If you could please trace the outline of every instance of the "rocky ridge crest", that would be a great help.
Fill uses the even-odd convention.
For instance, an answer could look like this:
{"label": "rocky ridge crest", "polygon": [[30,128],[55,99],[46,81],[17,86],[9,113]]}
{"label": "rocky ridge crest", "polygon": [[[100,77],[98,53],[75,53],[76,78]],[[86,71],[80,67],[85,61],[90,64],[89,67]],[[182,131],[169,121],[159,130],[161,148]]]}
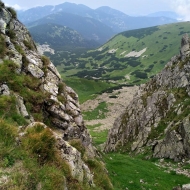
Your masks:
{"label": "rocky ridge crest", "polygon": [[189,36],[186,34],[182,37],[180,54],[172,58],[166,65],[164,69],[146,84],[140,86],[138,91],[124,113],[115,120],[113,127],[109,132],[109,133],[105,148],[106,152],[119,150],[128,151],[134,151],[138,153],[147,152],[151,153],[153,157],[160,158],[169,158],[178,161],[186,158],[190,158],[189,140],[190,138],[190,124],[189,120],[190,116],[188,109],[189,109],[190,95],[190,89],[189,85],[190,81],[190,41]]}

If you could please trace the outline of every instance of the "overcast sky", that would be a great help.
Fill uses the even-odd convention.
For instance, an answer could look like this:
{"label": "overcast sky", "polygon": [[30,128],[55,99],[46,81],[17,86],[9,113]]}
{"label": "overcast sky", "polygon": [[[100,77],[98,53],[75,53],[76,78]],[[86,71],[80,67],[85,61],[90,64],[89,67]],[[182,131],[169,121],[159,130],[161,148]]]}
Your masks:
{"label": "overcast sky", "polygon": [[129,15],[144,15],[155,12],[160,11],[173,11],[185,17],[186,20],[190,20],[190,0],[65,0],[40,0],[42,1],[36,0],[2,0],[4,3],[17,9],[27,9],[38,6],[53,5],[61,4],[65,2],[69,2],[79,4],[83,4],[90,7],[91,8],[97,8],[101,6],[108,6],[121,11]]}

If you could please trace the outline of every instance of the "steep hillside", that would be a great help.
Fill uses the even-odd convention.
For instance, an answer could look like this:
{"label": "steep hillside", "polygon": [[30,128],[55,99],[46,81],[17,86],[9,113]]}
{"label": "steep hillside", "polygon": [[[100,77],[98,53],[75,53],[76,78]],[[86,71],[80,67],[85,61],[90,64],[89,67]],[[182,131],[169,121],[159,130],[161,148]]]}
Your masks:
{"label": "steep hillside", "polygon": [[108,137],[105,148],[105,151],[114,151],[118,150],[129,151],[135,151],[138,153],[142,153],[147,154],[149,158],[152,156],[158,158],[169,158],[177,161],[181,161],[190,158],[189,129],[190,131],[189,114],[190,91],[189,87],[190,49],[190,41],[189,37],[186,33],[182,39],[181,44],[180,55],[174,56],[166,65],[163,70],[146,84],[140,86],[139,91],[126,109],[125,112],[116,119],[113,127],[110,131]]}
{"label": "steep hillside", "polygon": [[70,50],[74,48],[93,48],[99,46],[97,45],[99,44],[94,41],[86,40],[76,31],[72,29],[65,26],[49,23],[47,24],[40,25],[33,27],[29,28],[29,30],[32,36],[35,41],[36,42],[40,44],[47,44],[55,50],[59,50],[63,49],[66,50]]}
{"label": "steep hillside", "polygon": [[16,13],[13,9],[5,7],[3,3],[0,1],[0,78],[0,175],[0,189],[53,189],[57,190],[74,189],[113,189],[103,165],[96,157],[96,150],[92,145],[91,138],[84,123],[78,101],[78,95],[62,81],[59,73],[51,61],[46,57],[39,54],[33,41],[27,29],[20,22],[16,17]]}
{"label": "steep hillside", "polygon": [[121,84],[138,84],[143,83],[148,80],[160,71],[165,65],[170,58],[175,55],[179,51],[180,47],[180,42],[181,38],[184,33],[190,33],[189,22],[184,22],[180,23],[173,24],[136,30],[128,31],[118,34],[101,47],[95,50],[89,51],[85,54],[78,58],[74,56],[67,62],[63,63],[62,67],[67,70],[66,77],[72,76],[76,76],[81,78],[85,77],[91,79],[105,80],[116,83]]}

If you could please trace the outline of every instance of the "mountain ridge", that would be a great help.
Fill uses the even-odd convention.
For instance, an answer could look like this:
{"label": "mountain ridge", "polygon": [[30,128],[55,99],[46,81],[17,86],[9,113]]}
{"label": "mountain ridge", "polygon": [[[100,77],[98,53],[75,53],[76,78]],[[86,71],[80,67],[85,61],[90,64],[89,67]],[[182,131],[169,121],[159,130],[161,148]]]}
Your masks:
{"label": "mountain ridge", "polygon": [[108,40],[114,33],[111,29],[111,28],[104,24],[92,18],[85,17],[79,16],[74,14],[61,11],[60,11],[40,19],[31,23],[27,24],[27,27],[30,28],[33,26],[35,26],[43,24],[52,23],[61,25],[69,27],[75,30],[80,33],[83,37],[84,38],[89,40],[92,39],[100,43],[102,43]]}
{"label": "mountain ridge", "polygon": [[[95,9],[92,9],[84,5],[79,5],[72,3],[64,3],[59,5],[53,6],[47,6],[34,8],[27,10],[23,12],[18,12],[18,16],[21,21],[26,24],[42,18],[51,14],[62,11],[65,12],[70,13],[84,17],[94,18],[95,19],[105,24],[109,27],[113,29],[113,31],[118,33],[119,32],[127,30],[135,29],[143,27],[147,27],[174,22],[176,22],[176,20],[171,18],[167,18],[163,19],[164,18],[163,16],[159,18],[160,17],[154,18],[156,17],[149,18],[151,17],[135,17],[129,16],[122,12],[106,6]],[[141,25],[137,24],[141,22],[142,22]],[[43,12],[43,8],[44,10],[44,15]]]}
{"label": "mountain ridge", "polygon": [[181,47],[180,54],[172,58],[166,65],[164,69],[146,84],[140,86],[139,90],[130,104],[126,109],[126,111],[116,119],[113,128],[110,130],[105,148],[105,151],[115,151],[121,149],[125,151],[135,151],[139,153],[150,153],[147,155],[159,158],[168,158],[177,161],[181,161],[184,159],[188,159],[190,155],[189,146],[189,117],[188,108],[190,98],[189,97],[189,80],[190,48],[190,42],[189,37],[186,33],[181,40]]}

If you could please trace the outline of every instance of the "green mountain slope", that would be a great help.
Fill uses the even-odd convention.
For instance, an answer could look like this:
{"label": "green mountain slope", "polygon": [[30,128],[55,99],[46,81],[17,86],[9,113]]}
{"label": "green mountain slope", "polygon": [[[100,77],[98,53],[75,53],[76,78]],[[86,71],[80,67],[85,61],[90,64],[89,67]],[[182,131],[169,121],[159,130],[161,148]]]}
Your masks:
{"label": "green mountain slope", "polygon": [[80,58],[74,56],[68,61],[60,66],[59,65],[59,69],[63,69],[64,74],[68,77],[75,76],[81,78],[96,79],[109,81],[121,84],[121,83],[136,84],[142,83],[146,81],[161,70],[170,58],[179,52],[180,42],[181,38],[184,33],[190,33],[189,22],[181,22],[183,23],[178,23],[160,26],[129,31],[124,32],[119,34],[114,37],[108,42],[99,48],[95,50],[89,51]]}

